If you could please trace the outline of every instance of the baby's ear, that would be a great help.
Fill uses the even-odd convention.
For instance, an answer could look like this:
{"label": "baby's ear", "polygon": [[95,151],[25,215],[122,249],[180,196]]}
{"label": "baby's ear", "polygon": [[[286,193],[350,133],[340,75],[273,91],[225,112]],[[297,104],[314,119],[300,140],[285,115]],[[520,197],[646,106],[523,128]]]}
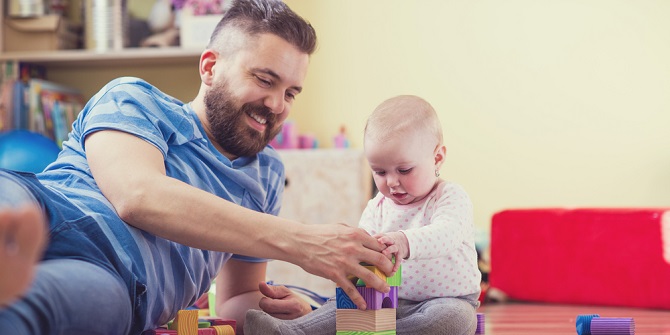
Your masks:
{"label": "baby's ear", "polygon": [[437,169],[439,169],[443,163],[445,159],[446,155],[446,146],[441,144],[435,149],[434,157],[435,159],[435,165]]}

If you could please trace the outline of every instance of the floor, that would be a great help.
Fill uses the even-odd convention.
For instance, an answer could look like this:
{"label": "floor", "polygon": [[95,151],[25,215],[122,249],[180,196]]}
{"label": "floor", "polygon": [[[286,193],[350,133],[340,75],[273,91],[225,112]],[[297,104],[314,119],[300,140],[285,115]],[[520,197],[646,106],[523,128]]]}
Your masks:
{"label": "floor", "polygon": [[478,313],[483,313],[485,317],[485,335],[492,335],[552,334],[576,334],[576,316],[584,314],[598,314],[602,317],[620,317],[633,318],[635,323],[635,334],[659,334],[670,335],[670,311],[645,309],[591,306],[553,305],[518,303],[505,303],[503,304],[485,304],[478,309]]}

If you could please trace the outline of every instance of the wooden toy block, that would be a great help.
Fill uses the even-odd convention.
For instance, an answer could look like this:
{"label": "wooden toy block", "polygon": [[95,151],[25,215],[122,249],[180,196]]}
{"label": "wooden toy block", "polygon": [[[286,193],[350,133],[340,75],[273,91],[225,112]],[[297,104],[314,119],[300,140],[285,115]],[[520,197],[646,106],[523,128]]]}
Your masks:
{"label": "wooden toy block", "polygon": [[337,330],[336,335],[379,335],[377,334],[386,335],[396,335],[396,331],[394,330],[388,330],[386,331],[373,332],[361,331],[338,331]]}
{"label": "wooden toy block", "polygon": [[[366,301],[367,307],[369,309],[397,308],[398,296],[398,287],[391,287],[389,293],[383,293],[369,287],[357,287],[357,289]],[[336,301],[338,309],[357,309],[358,307],[346,294],[339,286],[336,290]]]}
{"label": "wooden toy block", "polygon": [[227,325],[231,326],[235,331],[236,329],[236,320],[230,319],[225,319],[217,317],[213,317],[209,316],[211,317],[203,317],[200,319],[205,321],[210,322],[211,326],[223,325]]}
{"label": "wooden toy block", "polygon": [[376,332],[380,331],[395,330],[396,326],[396,309],[386,308],[388,309],[370,310],[346,309],[336,309],[336,331],[372,331]]}
{"label": "wooden toy block", "polygon": [[402,281],[402,274],[401,276],[402,270],[402,264],[398,269],[396,273],[392,276],[391,277],[387,277],[387,282],[390,286],[394,287],[398,287],[401,285]]}
{"label": "wooden toy block", "polygon": [[198,310],[179,310],[176,317],[170,326],[170,330],[177,330],[177,335],[198,335]]}
{"label": "wooden toy block", "polygon": [[[389,277],[384,276],[383,278],[379,277],[385,280],[390,286],[400,286],[402,282],[401,271],[402,273],[402,266],[400,266],[398,270],[393,276]],[[356,286],[367,286],[362,279],[359,278],[357,281]],[[380,273],[382,271],[376,270]]]}
{"label": "wooden toy block", "polygon": [[[375,266],[369,265],[364,265],[364,267],[371,271],[377,276],[383,280],[385,281],[387,280],[387,276],[380,270]],[[364,286],[358,284],[363,282],[362,281],[362,280],[350,274],[347,278],[352,281],[357,278],[357,286]]]}
{"label": "wooden toy block", "polygon": [[349,297],[344,291],[342,288],[338,287],[336,289],[336,299],[337,309],[357,309],[357,307]]}
{"label": "wooden toy block", "polygon": [[236,331],[231,325],[216,325],[211,328],[215,330],[215,334],[213,335],[235,335]]}
{"label": "wooden toy block", "polygon": [[213,328],[209,328],[199,328],[197,334],[200,335],[217,335],[216,330]]}
{"label": "wooden toy block", "polygon": [[386,293],[381,292],[369,287],[357,287],[357,289],[364,299],[366,301],[367,309],[376,310],[385,308],[389,308],[396,309],[398,302],[398,286],[393,286],[395,287],[390,287],[390,291]]}

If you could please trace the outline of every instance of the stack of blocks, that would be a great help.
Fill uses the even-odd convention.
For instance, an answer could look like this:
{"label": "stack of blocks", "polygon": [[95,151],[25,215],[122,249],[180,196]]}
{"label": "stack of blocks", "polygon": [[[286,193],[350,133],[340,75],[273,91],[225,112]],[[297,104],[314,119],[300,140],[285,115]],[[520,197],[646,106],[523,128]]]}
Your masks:
{"label": "stack of blocks", "polygon": [[367,286],[362,280],[358,279],[356,287],[359,292],[363,297],[367,306],[367,310],[359,310],[358,308],[340,287],[336,288],[336,300],[337,304],[336,319],[336,325],[337,335],[366,335],[381,334],[385,335],[396,334],[396,310],[398,302],[398,291],[401,280],[401,268],[392,277],[388,277],[382,272],[374,266],[368,265],[363,265],[380,278],[386,281],[390,286],[390,292],[384,293]]}
{"label": "stack of blocks", "polygon": [[200,320],[198,310],[193,309],[191,310],[180,310],[174,320],[167,324],[167,328],[159,328],[144,332],[143,335],[235,335],[236,331],[236,320],[223,319],[215,317],[208,317]]}

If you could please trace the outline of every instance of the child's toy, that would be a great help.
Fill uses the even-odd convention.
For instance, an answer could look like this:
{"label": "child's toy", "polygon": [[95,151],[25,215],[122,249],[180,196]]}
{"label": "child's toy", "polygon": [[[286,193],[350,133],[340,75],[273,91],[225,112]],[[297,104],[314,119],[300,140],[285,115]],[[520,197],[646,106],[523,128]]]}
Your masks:
{"label": "child's toy", "polygon": [[380,278],[384,280],[391,285],[391,290],[387,293],[380,292],[370,287],[367,287],[362,280],[357,279],[357,289],[363,297],[367,306],[367,310],[361,311],[344,292],[340,287],[336,288],[336,301],[337,305],[336,318],[336,329],[338,335],[387,334],[396,334],[395,330],[396,324],[396,311],[398,300],[398,287],[401,282],[401,266],[398,270],[392,277],[388,277],[382,272],[374,266],[365,266]]}
{"label": "child's toy", "polygon": [[595,318],[591,320],[591,334],[596,335],[619,335],[617,334],[634,335],[635,333],[635,324],[633,318]]}
{"label": "child's toy", "polygon": [[180,310],[174,320],[170,329],[177,330],[178,335],[198,335],[198,310]]}
{"label": "child's toy", "polygon": [[286,120],[283,125],[281,132],[277,136],[271,140],[270,145],[276,149],[295,149],[299,148],[297,127],[294,122]]}
{"label": "child's toy", "polygon": [[198,315],[201,310],[193,309],[191,310],[180,310],[174,320],[170,322],[164,327],[144,332],[143,335],[236,335],[236,320],[223,319],[215,317],[207,316],[199,319]]}
{"label": "child's toy", "polygon": [[476,318],[477,316],[477,325],[476,329],[475,334],[485,334],[485,315],[482,313],[477,313]]}
{"label": "child's toy", "polygon": [[346,129],[343,125],[340,129],[340,133],[334,137],[334,147],[337,148],[348,148],[349,146],[349,142],[346,136]]}
{"label": "child's toy", "polygon": [[620,334],[631,335],[635,335],[635,324],[633,318],[601,317],[597,314],[591,314],[589,315],[579,315],[576,320],[577,334],[582,335],[616,335]]}
{"label": "child's toy", "polygon": [[308,134],[302,134],[298,136],[298,147],[301,149],[313,149],[318,147],[318,142],[315,137],[314,135]]}

